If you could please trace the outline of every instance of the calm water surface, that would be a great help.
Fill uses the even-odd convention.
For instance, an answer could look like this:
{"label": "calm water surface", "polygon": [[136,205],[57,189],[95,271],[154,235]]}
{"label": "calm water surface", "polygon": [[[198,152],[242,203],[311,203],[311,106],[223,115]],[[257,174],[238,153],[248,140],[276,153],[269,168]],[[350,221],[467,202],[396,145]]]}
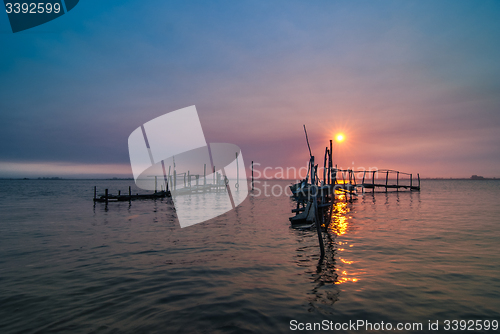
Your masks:
{"label": "calm water surface", "polygon": [[[292,319],[301,322],[345,322],[361,320],[377,323],[421,322],[426,333],[428,320],[443,322],[448,319],[500,320],[500,181],[422,181],[422,192],[379,193],[366,195],[353,203],[338,202],[328,233],[324,237],[327,255],[324,263],[318,266],[319,250],[316,232],[291,229],[288,220],[294,205],[287,196],[251,196],[236,210],[205,223],[182,229],[178,225],[172,203],[167,200],[129,202],[92,205],[93,187],[126,191],[133,181],[50,180],[2,180],[0,184],[0,333],[289,333]],[[272,181],[284,187],[288,181]]]}

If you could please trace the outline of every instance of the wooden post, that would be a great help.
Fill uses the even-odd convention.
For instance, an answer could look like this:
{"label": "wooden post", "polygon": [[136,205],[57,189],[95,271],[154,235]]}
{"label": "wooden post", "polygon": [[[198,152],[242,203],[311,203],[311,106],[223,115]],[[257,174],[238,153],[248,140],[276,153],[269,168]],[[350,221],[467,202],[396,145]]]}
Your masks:
{"label": "wooden post", "polygon": [[373,188],[372,189],[372,193],[374,193],[375,186],[374,182],[375,172],[374,170],[372,173],[372,184]]}
{"label": "wooden post", "polygon": [[389,169],[386,173],[386,181],[385,188],[385,192],[387,192],[388,188],[387,189],[388,183],[388,181]]}
{"label": "wooden post", "polygon": [[333,155],[332,144],[332,140],[330,140],[329,155],[329,184],[332,184],[333,178],[332,179],[333,167]]}
{"label": "wooden post", "polygon": [[118,191],[118,196],[121,196],[121,190]]}
{"label": "wooden post", "polygon": [[[172,187],[173,187],[171,175],[170,174],[171,170],[171,166],[169,166],[169,169],[167,179],[167,192],[171,186]],[[170,186],[169,188],[169,184],[170,182]]]}
{"label": "wooden post", "polygon": [[410,174],[410,192],[412,189],[412,174]]}
{"label": "wooden post", "polygon": [[399,170],[397,173],[397,188],[396,188],[398,192],[399,190]]}
{"label": "wooden post", "polygon": [[173,175],[173,189],[176,190],[177,176],[176,170],[174,168]]}
{"label": "wooden post", "polygon": [[343,169],[342,174],[343,186],[345,198],[345,202],[347,202],[348,198],[346,191],[346,181],[345,172]]}
{"label": "wooden post", "polygon": [[105,189],[105,203],[108,204],[108,189]]}
{"label": "wooden post", "polygon": [[328,152],[328,148],[325,148],[324,162],[323,179],[323,183],[326,184],[327,184],[326,175],[327,159]]}
{"label": "wooden post", "polygon": [[204,164],[204,187],[206,184],[206,164]]}
{"label": "wooden post", "polygon": [[311,184],[313,185],[315,184],[315,180],[316,176],[314,170],[314,156],[311,156],[310,162],[311,166]]}
{"label": "wooden post", "polygon": [[96,200],[96,186],[94,186],[94,203]]}
{"label": "wooden post", "polygon": [[330,181],[331,177],[330,172],[330,163],[331,165],[330,156],[330,152],[327,147],[327,160],[328,158],[326,170],[327,177],[325,181],[325,184],[330,185]]}
{"label": "wooden post", "polygon": [[313,197],[313,202],[315,213],[316,226],[318,235],[318,239],[320,248],[320,263],[323,261],[325,253],[324,248],[323,239],[321,229],[321,223],[319,219],[319,215],[317,203],[316,196]]}
{"label": "wooden post", "polygon": [[131,196],[131,186],[129,186],[129,196]]}
{"label": "wooden post", "polygon": [[417,173],[418,181],[418,190],[420,190],[420,180],[419,173]]}
{"label": "wooden post", "polygon": [[254,163],[252,160],[251,167],[251,185],[253,191],[254,189]]}
{"label": "wooden post", "polygon": [[349,174],[349,186],[350,202],[352,202],[353,191],[352,187],[353,181],[353,172],[352,170],[348,170]]}
{"label": "wooden post", "polygon": [[237,181],[235,187],[236,187],[236,191],[239,191],[239,167],[238,156],[238,152],[234,153],[236,154],[236,159],[237,175]]}
{"label": "wooden post", "polygon": [[313,193],[312,194],[312,201],[311,206],[312,204],[314,211],[315,209],[315,221],[320,249],[321,254],[320,258],[320,262],[322,262],[324,257],[324,247],[321,229],[321,222],[319,218],[317,198],[318,187],[315,187],[315,181],[317,177],[315,168],[314,167],[314,156],[311,156],[310,160],[311,168],[311,189]]}

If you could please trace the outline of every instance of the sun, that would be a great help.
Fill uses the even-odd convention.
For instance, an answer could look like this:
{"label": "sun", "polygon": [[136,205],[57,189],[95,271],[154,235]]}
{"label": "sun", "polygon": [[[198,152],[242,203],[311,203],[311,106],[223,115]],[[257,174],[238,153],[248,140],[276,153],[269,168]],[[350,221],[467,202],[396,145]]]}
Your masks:
{"label": "sun", "polygon": [[340,133],[339,133],[335,135],[335,140],[339,143],[343,142],[345,139],[345,138],[344,134]]}

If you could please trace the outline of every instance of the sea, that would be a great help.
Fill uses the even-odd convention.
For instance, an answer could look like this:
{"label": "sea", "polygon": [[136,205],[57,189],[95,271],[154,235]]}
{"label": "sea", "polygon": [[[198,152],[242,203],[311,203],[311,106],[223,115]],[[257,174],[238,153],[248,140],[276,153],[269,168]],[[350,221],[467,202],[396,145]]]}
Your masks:
{"label": "sea", "polygon": [[367,192],[351,202],[341,198],[336,201],[331,221],[322,236],[325,246],[325,257],[321,263],[317,229],[292,229],[289,220],[296,205],[284,191],[292,181],[270,180],[260,182],[243,203],[234,210],[203,223],[181,228],[171,199],[142,200],[104,204],[93,202],[94,185],[98,192],[127,193],[130,185],[134,193],[145,192],[135,188],[133,180],[0,180],[0,333],[369,333],[449,333],[453,332],[498,333],[500,317],[500,180],[421,180],[421,191]]}

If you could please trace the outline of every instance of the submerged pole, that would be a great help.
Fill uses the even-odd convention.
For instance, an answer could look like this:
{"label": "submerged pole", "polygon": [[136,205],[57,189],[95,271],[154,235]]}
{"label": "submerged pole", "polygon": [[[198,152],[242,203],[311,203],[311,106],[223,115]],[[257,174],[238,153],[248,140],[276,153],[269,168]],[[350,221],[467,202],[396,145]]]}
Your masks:
{"label": "submerged pole", "polygon": [[321,223],[319,219],[319,216],[317,202],[316,196],[315,195],[313,199],[314,203],[315,217],[316,222],[316,226],[318,235],[318,239],[320,248],[320,262],[322,262],[324,258],[325,254],[323,239],[321,229]]}
{"label": "submerged pole", "polygon": [[94,203],[96,200],[96,186],[94,186]]}
{"label": "submerged pole", "polygon": [[312,194],[312,205],[315,211],[315,221],[320,249],[321,254],[320,257],[320,262],[322,262],[325,254],[323,241],[321,229],[321,223],[319,217],[317,198],[317,194],[318,190],[314,182],[317,179],[316,170],[314,167],[314,156],[311,156],[310,160],[311,168],[311,189],[313,193]]}

